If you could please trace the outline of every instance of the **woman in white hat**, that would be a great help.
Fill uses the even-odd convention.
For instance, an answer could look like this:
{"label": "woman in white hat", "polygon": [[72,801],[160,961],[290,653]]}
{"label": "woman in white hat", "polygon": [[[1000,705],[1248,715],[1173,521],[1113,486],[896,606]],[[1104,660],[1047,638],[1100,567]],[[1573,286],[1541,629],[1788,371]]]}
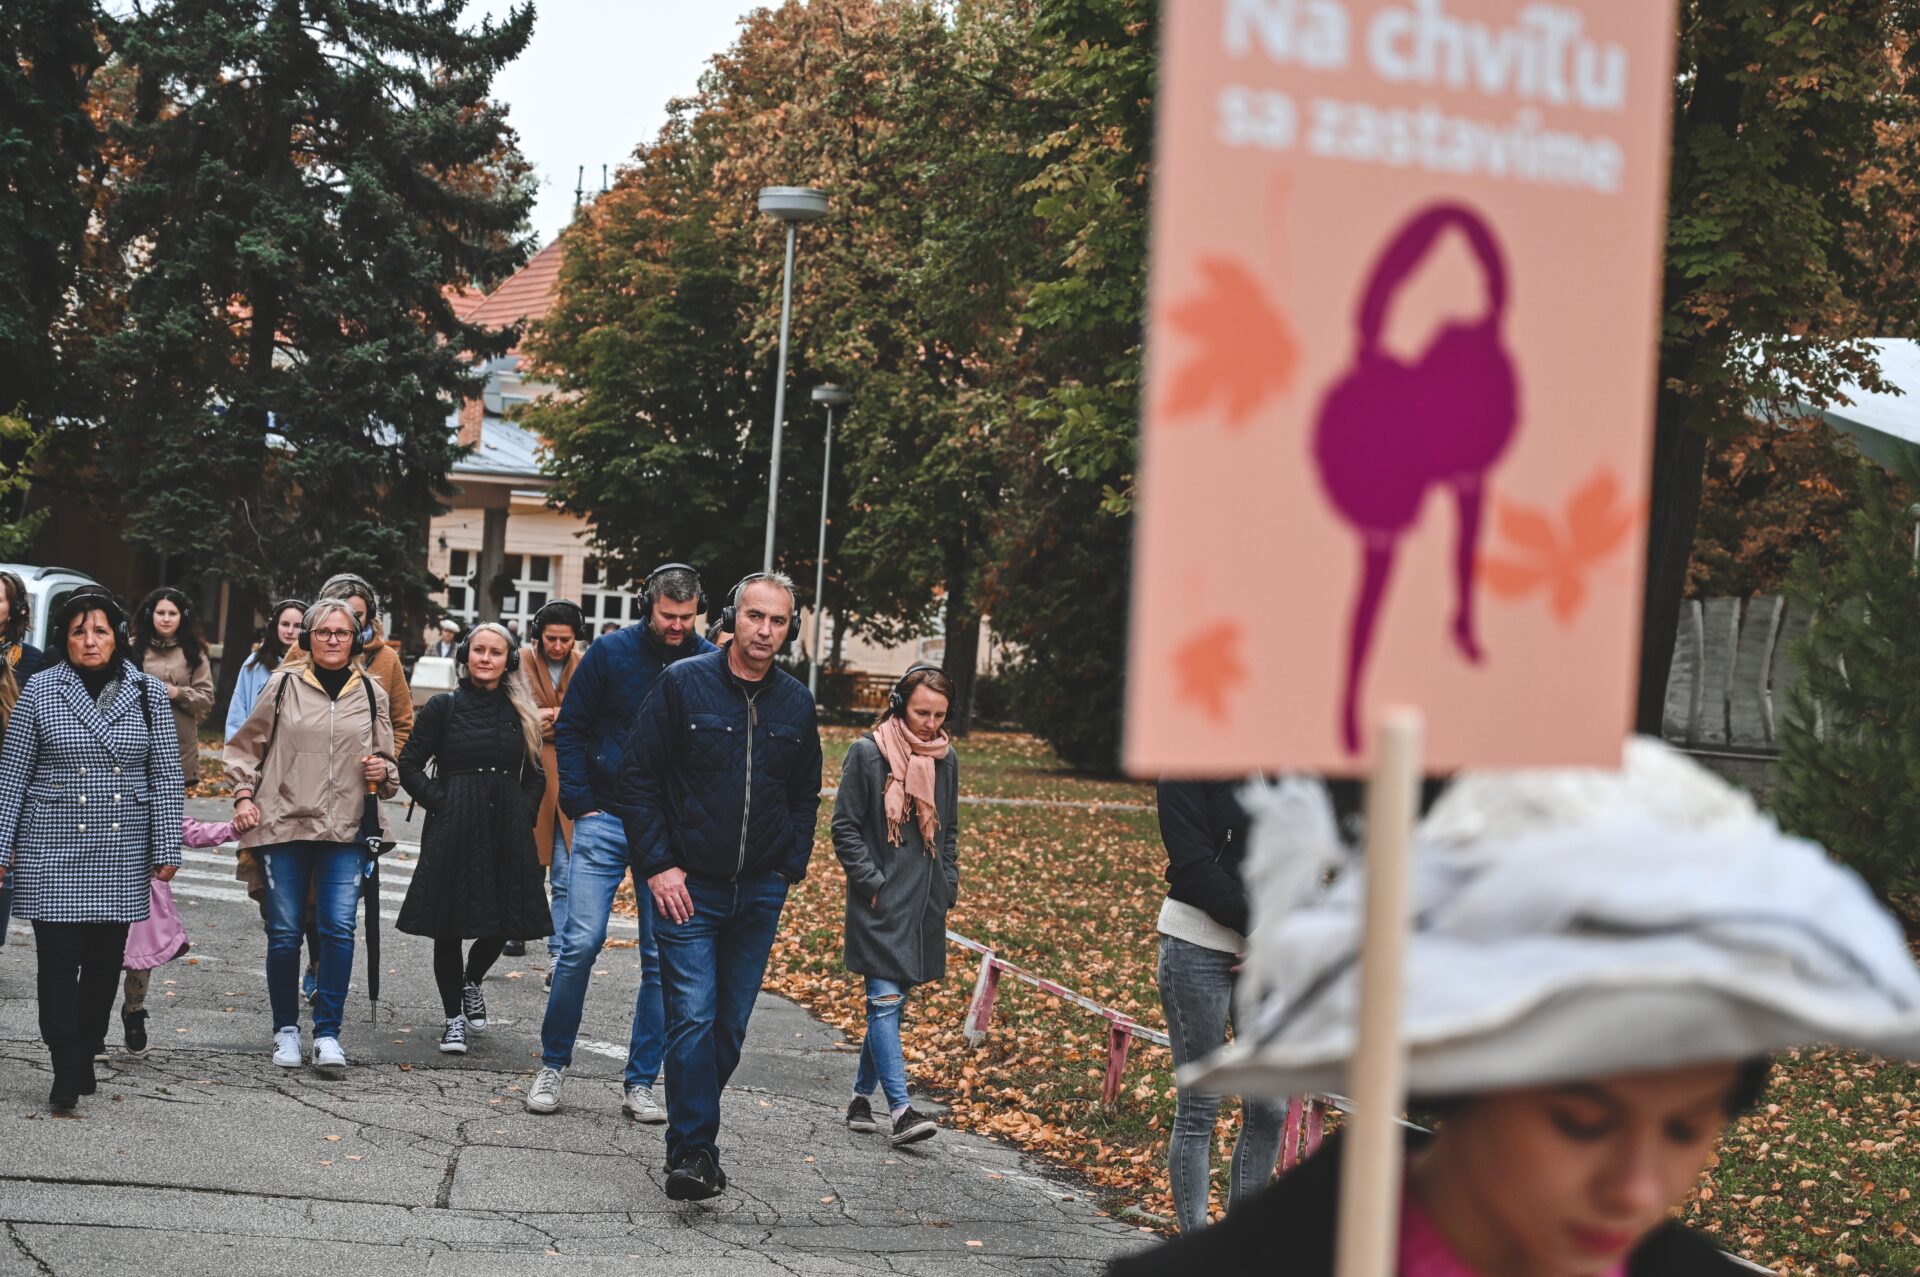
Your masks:
{"label": "woman in white hat", "polygon": [[[1786,836],[1743,795],[1657,742],[1633,741],[1622,773],[1547,771],[1463,777],[1438,803],[1416,837],[1402,1030],[1415,1106],[1441,1115],[1435,1135],[1411,1134],[1400,1199],[1398,1273],[1403,1277],[1651,1277],[1752,1271],[1671,1219],[1732,1118],[1759,1099],[1774,1052],[1822,1042],[1904,1059],[1920,1055],[1920,978],[1898,925],[1858,879],[1810,843]],[[1331,818],[1286,788],[1255,799],[1254,920],[1242,1008],[1247,1034],[1181,1079],[1215,1092],[1270,1096],[1344,1091],[1354,1038],[1363,873],[1350,874],[1320,899],[1300,905],[1330,847]],[[1113,1265],[1115,1277],[1199,1273],[1332,1274],[1340,1176],[1339,1139],[1213,1227]]]}

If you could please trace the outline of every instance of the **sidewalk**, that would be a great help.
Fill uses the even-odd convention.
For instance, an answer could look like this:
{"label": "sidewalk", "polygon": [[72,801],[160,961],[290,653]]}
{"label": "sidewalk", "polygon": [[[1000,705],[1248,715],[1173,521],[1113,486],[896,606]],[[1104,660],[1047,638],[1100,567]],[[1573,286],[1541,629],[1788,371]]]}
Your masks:
{"label": "sidewalk", "polygon": [[[258,915],[230,879],[231,856],[190,860],[174,886],[195,950],[157,973],[149,1000],[154,1051],[143,1059],[118,1056],[77,1120],[51,1117],[44,1104],[50,1073],[34,1024],[32,930],[16,923],[0,956],[0,1119],[9,1122],[0,1172],[0,1273],[286,1274],[307,1272],[796,1274],[1097,1273],[1106,1259],[1151,1240],[1002,1145],[952,1131],[900,1151],[840,1123],[855,1058],[840,1036],[786,1001],[763,995],[740,1070],[726,1098],[721,1144],[730,1189],[712,1203],[674,1204],[662,1194],[662,1128],[632,1124],[619,1111],[619,1080],[638,969],[635,950],[608,948],[598,965],[562,1113],[536,1117],[520,1105],[533,1066],[544,996],[532,960],[503,959],[486,984],[492,1021],[465,1058],[437,1054],[440,1014],[430,975],[430,943],[383,928],[383,1000],[377,1024],[369,1020],[362,945],[342,1040],[354,1064],[343,1083],[272,1067]],[[382,904],[397,907],[411,863],[389,857]]]}

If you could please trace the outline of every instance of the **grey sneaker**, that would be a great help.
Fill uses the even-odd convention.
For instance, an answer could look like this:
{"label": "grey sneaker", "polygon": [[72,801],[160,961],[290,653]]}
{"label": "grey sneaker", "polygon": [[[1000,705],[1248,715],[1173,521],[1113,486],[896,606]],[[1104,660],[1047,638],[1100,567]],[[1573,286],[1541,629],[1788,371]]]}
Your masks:
{"label": "grey sneaker", "polygon": [[560,1108],[560,1092],[563,1079],[563,1069],[542,1066],[537,1072],[524,1102],[525,1109],[538,1113],[552,1113]]}
{"label": "grey sneaker", "polygon": [[667,1115],[656,1099],[650,1087],[638,1085],[626,1087],[623,1108],[627,1115],[634,1120],[646,1124],[663,1124],[667,1122]]}

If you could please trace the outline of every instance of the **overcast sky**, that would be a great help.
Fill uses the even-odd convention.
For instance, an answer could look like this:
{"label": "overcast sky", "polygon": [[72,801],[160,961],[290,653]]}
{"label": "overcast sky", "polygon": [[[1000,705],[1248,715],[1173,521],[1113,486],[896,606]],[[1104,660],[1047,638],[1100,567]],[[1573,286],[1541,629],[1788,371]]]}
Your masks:
{"label": "overcast sky", "polygon": [[[662,124],[669,99],[691,93],[709,58],[732,44],[739,16],[765,5],[766,0],[537,0],[534,31],[528,50],[496,80],[495,96],[509,104],[523,151],[535,166],[541,187],[532,222],[543,246],[570,220],[579,165],[586,165],[588,191],[598,191],[602,164],[610,174],[629,158],[636,143],[652,138]],[[512,0],[476,0],[468,12],[473,19],[507,12]]]}

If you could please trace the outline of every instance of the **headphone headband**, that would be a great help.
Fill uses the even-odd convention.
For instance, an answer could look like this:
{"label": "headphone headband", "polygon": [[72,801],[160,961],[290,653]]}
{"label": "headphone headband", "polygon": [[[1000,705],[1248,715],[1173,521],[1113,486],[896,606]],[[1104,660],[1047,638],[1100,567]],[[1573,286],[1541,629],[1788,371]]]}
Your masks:
{"label": "headphone headband", "polygon": [[464,671],[469,663],[471,640],[482,632],[494,633],[501,637],[506,644],[507,652],[504,674],[514,674],[520,667],[520,646],[503,624],[493,621],[477,623],[460,642],[454,654],[457,671]]}
{"label": "headphone headband", "polygon": [[[577,640],[584,641],[588,636],[588,627],[583,610],[579,605],[568,599],[557,598],[549,601],[536,611],[529,622],[530,640],[537,641],[541,638],[544,628],[550,624],[566,624],[571,628]],[[557,611],[569,614],[564,617],[548,619],[548,613]]]}
{"label": "headphone headband", "polygon": [[940,673],[951,681],[951,677],[940,664],[929,662],[915,662],[899,678],[889,695],[888,704],[890,714],[895,717],[903,716],[908,694],[906,688],[907,683],[915,674],[925,671],[931,671]]}
{"label": "headphone headband", "polygon": [[697,614],[708,614],[709,606],[699,571],[690,564],[671,560],[657,566],[643,579],[639,602],[644,619],[650,624],[656,596],[653,589],[653,582],[663,574],[672,571],[683,571],[691,575],[694,581],[694,598]]}

